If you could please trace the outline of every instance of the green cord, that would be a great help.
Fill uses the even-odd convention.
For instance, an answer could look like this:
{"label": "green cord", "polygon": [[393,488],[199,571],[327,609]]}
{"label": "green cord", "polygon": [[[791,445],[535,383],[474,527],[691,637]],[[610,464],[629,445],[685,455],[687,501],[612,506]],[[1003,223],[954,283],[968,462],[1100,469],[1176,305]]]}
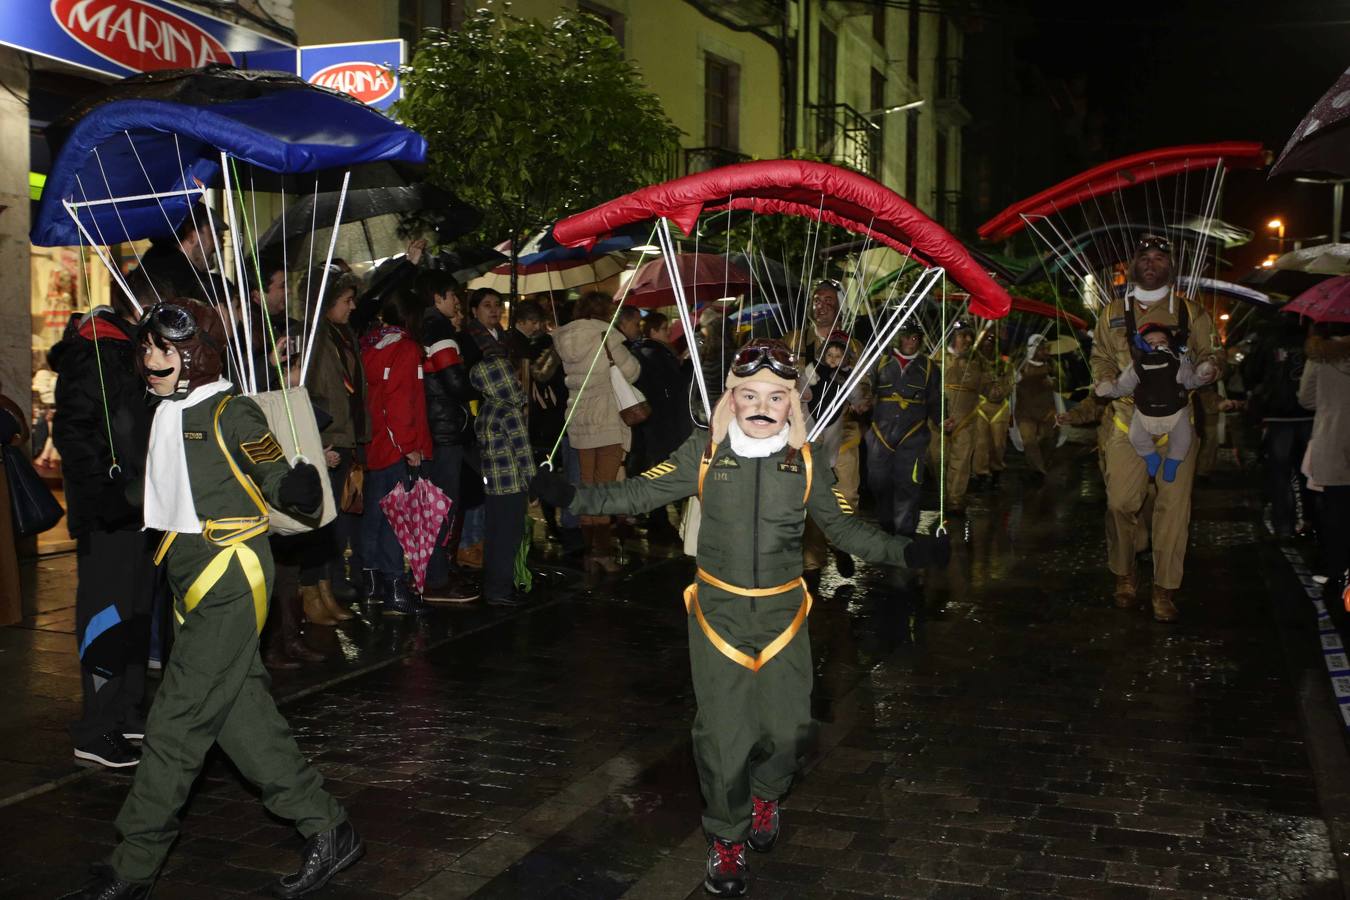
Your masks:
{"label": "green cord", "polygon": [[231,157],[230,162],[234,175],[235,194],[240,208],[247,242],[256,249],[253,255],[254,270],[262,305],[261,314],[266,326],[266,333],[271,345],[271,351],[277,371],[279,386],[281,391],[296,454],[300,456],[300,443],[289,399],[287,379],[282,368],[269,311],[266,307],[266,289],[262,282],[259,252],[255,244],[247,214],[243,212],[245,207],[235,159]]}
{"label": "green cord", "polygon": [[117,460],[117,455],[111,426],[104,375],[101,363],[101,354],[97,329],[97,321],[86,278],[86,260],[83,241],[79,244],[81,265],[80,272],[80,282],[83,287],[89,309],[89,314],[94,337],[93,341],[100,388],[100,397],[102,405],[111,461],[111,465],[108,471],[110,477],[114,470],[121,471],[121,467]]}

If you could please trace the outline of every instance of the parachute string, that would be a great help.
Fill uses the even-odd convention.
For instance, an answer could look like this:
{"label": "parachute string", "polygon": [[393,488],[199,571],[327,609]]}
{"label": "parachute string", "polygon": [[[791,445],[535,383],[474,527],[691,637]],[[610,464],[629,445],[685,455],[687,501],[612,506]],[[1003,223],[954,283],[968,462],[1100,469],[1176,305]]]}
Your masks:
{"label": "parachute string", "polygon": [[[223,263],[218,250],[217,256],[222,270],[221,275],[222,289],[225,293],[224,301],[216,303],[217,315],[220,315],[219,308],[223,305],[226,311],[226,316],[221,316],[222,322],[228,317],[229,326],[227,338],[227,343],[236,355],[236,365],[239,377],[237,387],[244,392],[248,391],[247,380],[248,374],[244,356],[245,351],[240,334],[240,327],[244,324],[243,311],[239,311],[238,324],[236,324],[235,307],[229,295],[229,281],[224,278]],[[203,206],[209,228],[215,233],[215,220],[209,205]]]}
{"label": "parachute string", "polygon": [[[707,420],[711,423],[711,405],[707,388],[703,375],[700,356],[688,301],[684,293],[682,281],[676,268],[668,265],[674,288],[677,311],[684,329],[692,363],[694,382],[697,385]],[[673,239],[670,234],[668,218],[661,217],[653,230],[662,252],[668,261],[674,260]]]}
{"label": "parachute string", "polygon": [[[208,277],[203,279],[195,266],[188,266],[202,291],[204,296],[209,296],[218,303],[214,282],[209,276],[210,260],[205,260],[208,270]],[[134,156],[152,191],[154,190],[149,173],[128,130],[123,130]],[[173,224],[162,203],[157,201],[158,207],[171,234],[176,234],[178,230]],[[182,163],[181,149],[178,149],[178,170],[183,173],[182,188],[187,192],[187,172]],[[188,213],[196,232],[197,226],[195,215],[196,202],[188,202]],[[204,199],[205,189],[198,182],[199,193]],[[178,135],[174,133],[175,147],[179,147]]]}
{"label": "parachute string", "polygon": [[[62,200],[63,206],[74,222],[77,228],[108,271],[113,279],[122,290],[139,314],[142,310],[141,306],[130,289],[118,266],[113,263],[105,248],[109,245],[102,233],[97,217],[91,215],[90,220],[98,236],[97,242],[85,226],[78,213],[69,200]],[[86,207],[89,202],[80,177],[76,174],[76,184],[85,200]]]}
{"label": "parachute string", "polygon": [[[245,232],[245,238],[250,246],[254,247],[253,260],[254,274],[257,282],[261,306],[259,314],[265,326],[265,342],[270,345],[270,350],[278,377],[278,388],[281,394],[296,453],[300,453],[300,442],[290,402],[288,381],[283,369],[275,338],[275,333],[270,311],[266,305],[266,287],[263,283],[261,265],[254,236],[254,229],[245,213],[243,217]],[[235,190],[241,209],[245,211],[241,185],[234,159],[230,158],[230,164],[233,170]],[[268,369],[264,365],[264,377],[268,377]],[[238,242],[236,242],[236,255],[238,255]]]}
{"label": "parachute string", "polygon": [[[142,259],[134,240],[130,240],[130,235],[123,220],[119,206],[113,194],[108,177],[101,158],[99,148],[95,146],[92,152],[97,164],[115,215],[124,236],[128,237],[128,243],[136,260],[138,269],[142,264]],[[147,175],[147,185],[150,193],[155,193],[155,187]],[[158,303],[162,300],[152,282],[152,290]],[[163,209],[162,201],[157,196],[155,200],[158,206]]]}
{"label": "parachute string", "polygon": [[220,151],[220,157],[223,180],[222,200],[224,201],[228,224],[233,238],[231,243],[236,283],[236,289],[239,293],[239,311],[244,324],[243,338],[245,349],[246,374],[248,384],[243,393],[250,394],[257,394],[257,377],[253,344],[251,303],[247,299],[247,283],[244,274],[238,236],[240,232],[236,218],[231,186],[230,159],[226,151]]}
{"label": "parachute string", "polygon": [[302,321],[302,331],[306,333],[310,332],[310,318],[311,302],[313,302],[313,313],[316,322],[322,314],[322,297],[315,297],[312,292],[313,256],[315,237],[317,226],[317,214],[319,179],[316,174],[311,204],[311,227],[309,231],[309,242],[305,257],[305,276],[304,317]]}
{"label": "parachute string", "polygon": [[[588,367],[581,385],[575,395],[569,397],[569,408],[561,430],[542,465],[552,470],[554,458],[576,412],[580,405],[579,401],[584,393],[601,355],[605,353],[608,336],[615,327],[618,316],[635,278],[628,278],[614,304],[614,310]],[[650,250],[644,249],[637,263],[637,268],[641,268]],[[650,247],[653,237],[657,236],[657,229],[654,225],[652,233],[643,247]],[[698,371],[697,354],[691,354],[695,361],[695,371]],[[667,256],[668,263],[672,257]],[[689,342],[692,348],[692,338]]]}
{"label": "parachute string", "polygon": [[[351,176],[351,170],[347,169],[344,174],[337,204],[324,267],[317,296],[321,299],[325,292],[332,264],[332,260],[339,231]],[[304,384],[307,379],[307,373],[311,359],[320,316],[316,314],[307,336],[302,357],[300,383]],[[317,214],[317,198],[315,215]]]}
{"label": "parachute string", "polygon": [[80,273],[79,284],[85,295],[89,318],[93,332],[93,340],[100,391],[100,398],[111,461],[107,476],[111,478],[122,469],[118,461],[116,445],[114,441],[104,371],[102,367],[97,318],[91,292],[89,288],[87,274],[87,262],[83,242],[79,245],[80,261]]}
{"label": "parachute string", "polygon": [[940,392],[939,439],[938,491],[939,495],[938,516],[938,528],[945,528],[945,496],[947,461],[945,450],[945,441],[947,417],[946,410],[947,380],[949,355],[945,342],[945,336],[947,325],[947,298],[945,272],[944,271],[941,290],[941,320],[944,344],[940,350],[944,363],[941,369],[942,388]]}

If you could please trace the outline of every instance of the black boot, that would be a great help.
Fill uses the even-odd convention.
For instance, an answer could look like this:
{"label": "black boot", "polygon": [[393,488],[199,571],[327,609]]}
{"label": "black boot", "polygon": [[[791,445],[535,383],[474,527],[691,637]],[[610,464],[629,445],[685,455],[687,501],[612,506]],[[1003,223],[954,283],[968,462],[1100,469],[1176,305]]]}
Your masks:
{"label": "black boot", "polygon": [[364,845],[350,822],[345,821],[335,828],[315,835],[308,840],[302,850],[301,866],[297,872],[283,877],[272,888],[273,895],[282,898],[294,898],[317,890],[325,885],[334,875],[356,862],[364,853]]}
{"label": "black boot", "polygon": [[148,897],[152,885],[129,882],[119,878],[108,866],[100,865],[95,867],[95,878],[76,890],[63,895],[58,900],[137,900]]}
{"label": "black boot", "polygon": [[386,592],[383,601],[383,614],[387,616],[403,616],[416,614],[419,610],[421,605],[421,596],[401,577],[388,579]]}
{"label": "black boot", "polygon": [[722,897],[737,897],[746,895],[748,871],[744,842],[731,842],[715,837],[710,845],[706,868],[704,888],[708,893]]}
{"label": "black boot", "polygon": [[362,586],[361,593],[363,601],[369,603],[381,602],[384,592],[383,580],[378,572],[372,569],[362,569]]}

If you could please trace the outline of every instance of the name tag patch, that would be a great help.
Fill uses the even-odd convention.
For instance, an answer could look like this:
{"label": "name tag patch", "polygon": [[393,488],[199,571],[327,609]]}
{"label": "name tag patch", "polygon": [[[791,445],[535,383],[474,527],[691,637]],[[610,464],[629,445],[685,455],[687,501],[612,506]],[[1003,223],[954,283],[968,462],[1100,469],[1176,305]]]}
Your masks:
{"label": "name tag patch", "polygon": [[183,436],[184,440],[204,440],[204,432],[192,432],[184,431]]}
{"label": "name tag patch", "polygon": [[1123,327],[1125,323],[1124,316],[1120,317],[1112,317],[1109,321],[1109,327],[1114,328],[1119,327]]}
{"label": "name tag patch", "polygon": [[779,462],[777,466],[778,471],[794,474],[801,474],[802,468],[799,463]]}

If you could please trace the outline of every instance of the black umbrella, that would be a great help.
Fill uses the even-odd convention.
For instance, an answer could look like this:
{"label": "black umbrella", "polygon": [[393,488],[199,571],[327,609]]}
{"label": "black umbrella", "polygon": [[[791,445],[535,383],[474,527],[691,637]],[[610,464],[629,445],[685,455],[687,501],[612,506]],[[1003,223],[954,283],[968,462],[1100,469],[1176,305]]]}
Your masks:
{"label": "black umbrella", "polygon": [[[375,242],[367,222],[378,217],[416,211],[434,210],[437,224],[436,243],[449,242],[471,231],[481,223],[482,215],[477,209],[461,202],[453,194],[421,183],[387,187],[348,189],[342,208],[342,223],[361,222],[371,254],[375,254]],[[258,248],[261,253],[279,251],[284,243],[289,258],[292,262],[310,246],[309,233],[316,229],[332,229],[337,210],[340,192],[321,192],[305,196],[287,207],[283,216],[278,217],[259,239]]]}
{"label": "black umbrella", "polygon": [[1326,275],[1293,270],[1263,267],[1254,270],[1240,279],[1239,284],[1259,289],[1268,294],[1274,294],[1289,297],[1295,296],[1330,277]]}
{"label": "black umbrella", "polygon": [[1350,70],[1346,71],[1317,102],[1301,121],[1270,171],[1271,176],[1288,174],[1315,176],[1350,177],[1350,106]]}

